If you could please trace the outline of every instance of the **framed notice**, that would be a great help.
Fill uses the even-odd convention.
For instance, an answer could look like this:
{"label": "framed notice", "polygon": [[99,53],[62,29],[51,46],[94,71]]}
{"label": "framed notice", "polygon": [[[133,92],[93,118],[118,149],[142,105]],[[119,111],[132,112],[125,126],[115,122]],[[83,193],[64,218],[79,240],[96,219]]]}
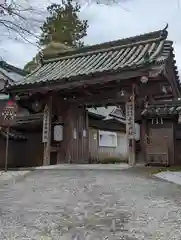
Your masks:
{"label": "framed notice", "polygon": [[54,141],[62,141],[63,139],[63,126],[61,125],[57,125],[55,126],[54,127]]}

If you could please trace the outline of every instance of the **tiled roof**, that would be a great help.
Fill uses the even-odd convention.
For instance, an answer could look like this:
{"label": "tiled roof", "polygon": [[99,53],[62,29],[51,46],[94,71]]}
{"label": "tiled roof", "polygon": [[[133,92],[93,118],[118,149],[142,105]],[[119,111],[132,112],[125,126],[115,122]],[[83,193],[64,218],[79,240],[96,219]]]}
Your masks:
{"label": "tiled roof", "polygon": [[113,109],[113,111],[108,115],[121,119],[125,119],[125,115],[123,114],[123,110],[119,107],[120,108],[117,107]]}
{"label": "tiled roof", "polygon": [[116,117],[107,116],[109,117],[107,117],[104,119],[102,120],[104,121],[111,122],[112,121],[116,121],[123,124],[126,124],[126,120],[125,119],[121,119]]}
{"label": "tiled roof", "polygon": [[170,101],[166,101],[153,104],[147,106],[142,112],[142,116],[160,116],[171,115],[176,115],[180,113],[181,111],[181,100],[174,100]]}
{"label": "tiled roof", "polygon": [[12,85],[20,86],[32,84],[42,84],[46,82],[52,82],[64,80],[70,80],[68,81],[78,80],[82,77],[99,74],[104,72],[106,73],[123,72],[129,70],[143,69],[145,66],[154,67],[164,66],[163,65],[173,51],[172,42],[167,40],[167,32],[165,28],[164,30],[150,33],[130,38],[115,41],[82,48],[83,49],[65,51],[59,54],[56,58],[44,60],[42,66],[28,76],[22,81],[14,83]]}
{"label": "tiled roof", "polygon": [[8,63],[4,61],[0,61],[0,73],[1,73],[5,76],[11,81],[16,81],[14,82],[22,80],[25,75],[27,75],[27,72],[21,69],[9,64]]}
{"label": "tiled roof", "polygon": [[115,120],[121,123],[125,124],[125,118],[123,114],[121,109],[115,106],[108,106],[107,108],[103,107],[95,108],[97,109],[92,108],[88,108],[88,112],[91,113],[92,113],[103,116],[104,119],[103,120],[107,121],[111,120]]}
{"label": "tiled roof", "polygon": [[104,117],[110,116],[108,115],[117,107],[113,106],[108,106],[107,108],[103,107],[99,107],[95,109],[96,108],[88,108],[88,111],[95,114],[100,115]]}

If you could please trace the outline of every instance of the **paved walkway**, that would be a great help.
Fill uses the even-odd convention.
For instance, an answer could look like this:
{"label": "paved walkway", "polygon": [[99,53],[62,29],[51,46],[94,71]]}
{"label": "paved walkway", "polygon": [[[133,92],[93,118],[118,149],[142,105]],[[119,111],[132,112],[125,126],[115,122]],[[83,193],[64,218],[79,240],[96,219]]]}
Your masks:
{"label": "paved walkway", "polygon": [[31,169],[44,170],[56,169],[59,170],[121,170],[131,168],[131,166],[125,163],[120,163],[122,164],[61,164],[45,166],[36,167]]}
{"label": "paved walkway", "polygon": [[69,240],[76,233],[80,240],[85,239],[108,239],[119,240],[117,239],[134,240],[139,239],[166,240],[181,239],[181,188],[177,185],[162,181],[155,178],[150,178],[143,174],[130,169],[117,171],[103,170],[63,170],[49,170],[35,171],[27,175],[27,177],[15,183],[0,187],[0,239],[28,239],[35,240],[46,239]]}

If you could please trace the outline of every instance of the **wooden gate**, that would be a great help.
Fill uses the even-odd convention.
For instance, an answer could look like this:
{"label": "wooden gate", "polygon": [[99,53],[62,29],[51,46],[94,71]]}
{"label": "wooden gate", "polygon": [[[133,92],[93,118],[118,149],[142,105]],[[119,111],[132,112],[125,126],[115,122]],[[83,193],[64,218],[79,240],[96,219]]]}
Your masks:
{"label": "wooden gate", "polygon": [[168,166],[169,164],[169,143],[170,129],[164,128],[151,128],[149,133],[149,137],[148,135],[145,140],[146,142],[146,161],[147,165],[161,165]]}

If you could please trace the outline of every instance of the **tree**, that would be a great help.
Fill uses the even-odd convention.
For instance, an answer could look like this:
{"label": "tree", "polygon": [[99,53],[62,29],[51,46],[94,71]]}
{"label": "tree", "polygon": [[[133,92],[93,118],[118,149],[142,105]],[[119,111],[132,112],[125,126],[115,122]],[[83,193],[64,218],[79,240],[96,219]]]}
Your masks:
{"label": "tree", "polygon": [[38,53],[35,57],[24,66],[24,70],[27,72],[31,72],[37,68],[39,59],[39,55]]}
{"label": "tree", "polygon": [[[0,0],[0,41],[10,39],[21,41],[25,41],[32,44],[36,45],[35,41],[36,42],[39,38],[39,28],[46,16],[46,12],[43,6],[43,2],[28,0]],[[83,0],[67,1],[63,0],[61,5],[54,4],[54,11],[49,8],[50,12],[52,13],[52,17],[56,15],[56,13],[58,17],[58,6],[63,7],[68,6],[72,6],[74,11],[77,8],[78,11],[73,13],[74,14],[78,13],[80,9],[80,6],[74,2],[78,2],[81,5],[89,4],[93,3],[110,5],[125,2],[130,0]],[[85,24],[80,26],[80,31],[78,31],[83,33],[83,30],[81,30],[81,26],[85,26]],[[81,35],[77,38],[81,39]],[[52,30],[49,29],[51,33]],[[43,33],[42,38],[43,40]],[[178,1],[180,0],[175,0]],[[51,14],[50,17],[51,19]]]}
{"label": "tree", "polygon": [[78,3],[76,3],[72,0],[62,0],[62,4],[51,4],[47,9],[49,15],[41,28],[42,32],[39,43],[44,46],[45,46],[51,42],[51,41],[56,42],[60,42],[68,46],[76,47],[80,47],[84,45],[82,40],[87,34],[88,23],[87,20],[80,20],[78,15],[80,11],[81,7]]}
{"label": "tree", "polygon": [[[73,0],[68,0],[66,1],[62,0],[62,4],[52,4],[48,6],[47,10],[49,14],[41,28],[42,33],[40,37],[39,45],[44,47],[42,51],[44,55],[48,55],[55,54],[58,52],[66,50],[68,48],[74,48],[81,47],[84,45],[83,41],[83,37],[87,36],[88,20],[81,20],[78,15],[81,7],[78,3],[74,3]],[[37,67],[40,61],[40,51],[32,60],[25,65],[24,69],[31,72]]]}
{"label": "tree", "polygon": [[[64,51],[69,49],[71,48],[61,43],[54,42],[50,42],[42,51],[42,53],[44,56],[53,55],[51,54],[56,54],[57,52]],[[34,70],[39,66],[41,61],[41,56],[40,58],[41,53],[39,52],[33,59],[24,66],[24,70],[28,72],[32,72]]]}

